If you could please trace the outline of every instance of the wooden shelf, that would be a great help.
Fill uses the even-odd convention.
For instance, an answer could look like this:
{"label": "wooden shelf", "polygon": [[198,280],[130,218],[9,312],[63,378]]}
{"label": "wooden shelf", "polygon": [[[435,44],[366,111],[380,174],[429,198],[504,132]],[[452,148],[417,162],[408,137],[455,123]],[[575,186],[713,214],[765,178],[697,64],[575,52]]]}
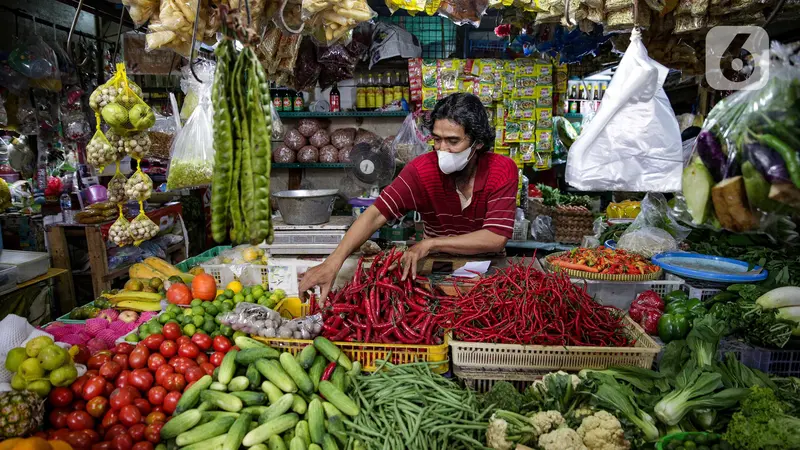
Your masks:
{"label": "wooden shelf", "polygon": [[375,112],[369,111],[354,111],[332,112],[307,112],[280,112],[278,113],[281,118],[325,118],[348,117],[405,117],[410,113],[406,111]]}

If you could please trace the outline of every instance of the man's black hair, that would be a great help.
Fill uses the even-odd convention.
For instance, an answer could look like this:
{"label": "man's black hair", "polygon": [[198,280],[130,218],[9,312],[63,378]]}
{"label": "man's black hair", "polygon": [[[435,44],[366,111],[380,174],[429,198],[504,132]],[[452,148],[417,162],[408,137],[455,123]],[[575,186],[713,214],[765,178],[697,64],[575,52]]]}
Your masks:
{"label": "man's black hair", "polygon": [[465,93],[454,93],[438,101],[435,106],[426,125],[432,131],[435,120],[449,120],[462,126],[467,136],[471,139],[471,143],[482,143],[483,145],[478,151],[482,153],[490,150],[494,143],[495,135],[494,130],[490,124],[485,107],[476,95]]}

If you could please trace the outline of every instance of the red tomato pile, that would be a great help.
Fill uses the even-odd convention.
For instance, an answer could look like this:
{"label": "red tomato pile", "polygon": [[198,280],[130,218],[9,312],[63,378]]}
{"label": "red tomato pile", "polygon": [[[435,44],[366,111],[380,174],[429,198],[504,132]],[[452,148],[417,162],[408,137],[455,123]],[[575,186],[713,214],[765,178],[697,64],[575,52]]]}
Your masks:
{"label": "red tomato pile", "polygon": [[48,396],[48,438],[67,441],[75,450],[153,450],[160,441],[160,431],[175,409],[183,391],[204,375],[211,375],[220,364],[225,353],[233,347],[230,340],[223,336],[212,337],[198,332],[191,338],[182,335],[179,324],[169,323],[164,325],[162,334],[150,335],[138,344],[120,343],[111,351],[101,351],[91,356],[87,362],[88,371],[69,387],[55,387]]}

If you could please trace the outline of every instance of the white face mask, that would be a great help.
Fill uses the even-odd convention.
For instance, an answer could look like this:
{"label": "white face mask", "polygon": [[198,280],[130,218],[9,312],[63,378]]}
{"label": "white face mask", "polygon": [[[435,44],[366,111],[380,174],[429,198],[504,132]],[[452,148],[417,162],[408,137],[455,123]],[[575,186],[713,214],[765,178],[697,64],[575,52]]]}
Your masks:
{"label": "white face mask", "polygon": [[445,174],[451,174],[463,170],[466,166],[471,156],[473,146],[471,146],[466,150],[459,153],[453,153],[442,151],[437,151],[438,163],[441,171]]}

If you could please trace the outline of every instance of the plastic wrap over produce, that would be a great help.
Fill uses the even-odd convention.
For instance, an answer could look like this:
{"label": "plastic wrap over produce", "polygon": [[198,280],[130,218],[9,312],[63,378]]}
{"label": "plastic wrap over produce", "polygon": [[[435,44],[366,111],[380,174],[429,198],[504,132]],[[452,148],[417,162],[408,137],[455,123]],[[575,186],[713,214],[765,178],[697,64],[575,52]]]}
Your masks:
{"label": "plastic wrap over produce", "polygon": [[235,330],[267,338],[277,338],[312,339],[320,334],[323,322],[321,313],[296,319],[285,319],[277,311],[252,303],[242,302],[237,304],[234,310],[223,315],[220,319],[221,323],[230,327]]}
{"label": "plastic wrap over produce", "polygon": [[639,32],[635,30],[631,36],[631,42],[610,83],[603,100],[603,104],[592,121],[584,127],[581,134],[571,147],[567,158],[566,181],[576,189],[586,191],[626,191],[675,192],[680,190],[683,161],[681,140],[679,127],[668,98],[662,87],[669,69],[649,58]]}
{"label": "plastic wrap over produce", "polygon": [[785,229],[780,216],[794,214],[800,207],[800,139],[797,134],[800,118],[797,112],[800,107],[800,75],[797,70],[797,45],[783,45],[774,42],[770,49],[769,79],[763,88],[754,90],[740,90],[717,103],[709,113],[695,142],[691,160],[683,172],[683,193],[691,220],[695,224],[708,224],[737,232],[758,229],[769,232],[784,242],[789,238],[794,238],[794,231]]}

